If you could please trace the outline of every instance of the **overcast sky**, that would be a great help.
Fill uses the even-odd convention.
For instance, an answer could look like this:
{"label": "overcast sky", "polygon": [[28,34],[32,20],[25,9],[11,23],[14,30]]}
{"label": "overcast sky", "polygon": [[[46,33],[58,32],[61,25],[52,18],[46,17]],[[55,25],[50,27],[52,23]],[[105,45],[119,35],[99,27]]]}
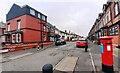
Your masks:
{"label": "overcast sky", "polygon": [[102,12],[102,7],[104,3],[105,5],[106,1],[107,0],[90,0],[92,1],[88,0],[58,0],[60,1],[54,0],[42,0],[44,1],[40,0],[2,0],[0,3],[0,21],[6,22],[6,15],[10,9],[13,4],[14,3],[15,3],[21,6],[26,4],[34,8],[40,12],[41,12],[46,15],[47,15],[48,19],[48,23],[49,22],[57,27],[61,30],[68,30],[83,36],[87,36],[87,35],[95,21],[95,20],[98,16],[98,13]]}

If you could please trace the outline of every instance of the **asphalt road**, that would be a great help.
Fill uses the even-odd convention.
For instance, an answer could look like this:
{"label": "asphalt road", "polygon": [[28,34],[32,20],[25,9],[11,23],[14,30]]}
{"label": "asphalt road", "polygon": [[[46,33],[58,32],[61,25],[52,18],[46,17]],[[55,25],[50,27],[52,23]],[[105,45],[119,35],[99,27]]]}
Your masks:
{"label": "asphalt road", "polygon": [[[98,45],[94,45],[93,43],[89,42],[89,46],[88,50],[89,50],[88,52],[84,52],[84,48],[76,48],[75,43],[76,42],[68,42],[66,45],[56,46],[45,49],[41,51],[41,50],[34,49],[23,51],[22,51],[15,53],[11,53],[3,55],[4,58],[5,56],[8,60],[8,62],[6,62],[2,63],[2,70],[5,71],[42,71],[42,67],[46,64],[52,64],[54,68],[63,58],[64,58],[68,56],[73,57],[78,57],[78,59],[74,70],[75,72],[73,73],[93,73],[94,70],[99,71],[101,71],[101,57],[99,47]],[[116,63],[118,59],[115,56],[115,61]],[[116,65],[115,66],[118,68]],[[92,59],[91,57],[92,55]],[[21,57],[22,56],[24,57]]]}
{"label": "asphalt road", "polygon": [[[75,43],[76,42],[70,42],[65,45],[58,46],[56,47],[51,47],[46,49],[42,51],[38,51],[36,52],[35,50],[34,54],[29,55],[24,57],[18,58],[16,58],[17,54],[13,55],[12,53],[13,60],[11,60],[7,62],[2,63],[2,70],[5,71],[41,71],[43,66],[43,65],[48,64],[48,63],[53,65],[54,66],[58,64],[60,60],[61,61],[64,58],[68,56],[73,57],[77,57],[79,58],[76,65],[75,70],[76,72],[81,71],[93,71],[91,60],[89,54],[89,52],[84,52],[84,48],[76,48]],[[11,57],[10,55],[12,54],[9,54],[9,58]],[[29,53],[29,52],[25,52],[25,53]],[[4,57],[7,56],[6,54]],[[30,52],[30,53],[34,53],[32,52]]]}

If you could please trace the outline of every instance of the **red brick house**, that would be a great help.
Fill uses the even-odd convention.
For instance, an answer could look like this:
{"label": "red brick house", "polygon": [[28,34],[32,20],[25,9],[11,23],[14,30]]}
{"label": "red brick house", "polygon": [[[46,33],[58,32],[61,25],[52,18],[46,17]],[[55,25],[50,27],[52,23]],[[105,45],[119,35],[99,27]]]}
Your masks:
{"label": "red brick house", "polygon": [[47,16],[39,12],[31,7],[27,5],[21,7],[15,4],[11,7],[11,8],[9,12],[7,13],[6,20],[6,32],[7,30],[6,39],[6,43],[12,44],[23,43],[31,43],[40,42],[49,41],[48,33],[47,22]]}
{"label": "red brick house", "polygon": [[6,28],[5,27],[5,23],[1,22],[0,23],[0,44],[1,46],[4,41],[5,43],[5,36],[2,35],[5,33]]}
{"label": "red brick house", "polygon": [[120,1],[115,1],[117,2],[113,1],[109,2],[109,0],[107,3],[103,5],[103,13],[100,13],[98,17],[98,20],[95,21],[95,23],[91,29],[88,35],[89,39],[95,40],[93,39],[94,38],[92,37],[97,38],[105,36],[109,36],[113,37],[112,42],[113,40],[113,45],[116,46],[120,46]]}

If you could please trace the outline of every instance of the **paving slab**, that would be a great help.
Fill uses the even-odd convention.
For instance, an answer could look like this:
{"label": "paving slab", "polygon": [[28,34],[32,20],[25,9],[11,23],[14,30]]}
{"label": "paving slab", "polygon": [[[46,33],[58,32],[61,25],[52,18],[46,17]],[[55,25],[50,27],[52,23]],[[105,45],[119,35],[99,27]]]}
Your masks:
{"label": "paving slab", "polygon": [[64,72],[71,72],[72,73],[73,72],[77,62],[78,58],[79,57],[67,57],[63,58],[55,67],[54,70],[56,70]]}

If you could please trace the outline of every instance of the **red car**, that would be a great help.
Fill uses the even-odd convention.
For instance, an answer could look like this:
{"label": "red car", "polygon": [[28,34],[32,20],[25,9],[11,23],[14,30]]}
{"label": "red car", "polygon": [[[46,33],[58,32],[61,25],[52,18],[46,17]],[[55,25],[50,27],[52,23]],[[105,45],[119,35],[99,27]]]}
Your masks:
{"label": "red car", "polygon": [[88,43],[86,39],[80,39],[82,40],[78,40],[76,43],[76,47],[81,47],[88,48]]}

